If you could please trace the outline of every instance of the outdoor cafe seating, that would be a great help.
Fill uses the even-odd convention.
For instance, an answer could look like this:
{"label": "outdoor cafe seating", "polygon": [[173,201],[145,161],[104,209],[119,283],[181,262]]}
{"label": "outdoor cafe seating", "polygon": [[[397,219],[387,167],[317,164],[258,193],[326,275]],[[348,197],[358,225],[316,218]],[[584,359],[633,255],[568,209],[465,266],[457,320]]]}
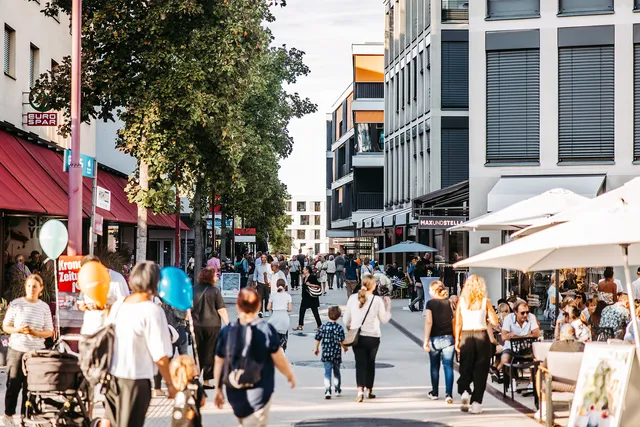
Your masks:
{"label": "outdoor cafe seating", "polygon": [[[536,362],[534,358],[532,346],[539,339],[535,338],[516,338],[509,340],[513,354],[512,362],[504,363],[503,374],[503,396],[506,396],[508,388],[511,388],[511,397],[513,400],[515,391],[525,396],[534,392],[533,388],[517,389],[516,391],[518,381],[525,380],[528,384],[533,383],[534,377],[534,371],[536,366]],[[528,377],[522,377],[525,371],[528,371]],[[515,385],[511,386],[512,379],[514,379]]]}

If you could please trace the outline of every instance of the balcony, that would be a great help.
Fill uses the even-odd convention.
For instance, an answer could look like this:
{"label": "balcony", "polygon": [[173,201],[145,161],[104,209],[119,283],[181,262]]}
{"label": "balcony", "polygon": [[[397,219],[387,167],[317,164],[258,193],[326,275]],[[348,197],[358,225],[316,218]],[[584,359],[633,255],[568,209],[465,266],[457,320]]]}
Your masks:
{"label": "balcony", "polygon": [[469,16],[469,0],[442,0],[442,19],[441,17],[443,23],[455,23],[468,22]]}
{"label": "balcony", "polygon": [[613,13],[614,9],[614,0],[559,0],[559,9],[558,11],[560,15],[566,14],[567,15],[594,14],[607,13]]}
{"label": "balcony", "polygon": [[488,0],[487,5],[487,18],[496,20],[503,19],[512,19],[538,17],[540,16],[540,0]]}
{"label": "balcony", "polygon": [[355,210],[379,210],[383,209],[384,202],[383,201],[383,192],[358,192],[356,196],[356,203]]}
{"label": "balcony", "polygon": [[355,83],[355,99],[384,99],[384,87],[383,83]]}

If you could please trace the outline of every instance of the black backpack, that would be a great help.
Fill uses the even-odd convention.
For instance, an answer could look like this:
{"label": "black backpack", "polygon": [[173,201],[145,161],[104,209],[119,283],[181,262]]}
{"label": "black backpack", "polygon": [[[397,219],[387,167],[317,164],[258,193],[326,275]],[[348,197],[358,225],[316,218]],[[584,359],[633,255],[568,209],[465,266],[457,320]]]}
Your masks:
{"label": "black backpack", "polygon": [[248,325],[242,325],[237,322],[231,323],[227,332],[226,343],[226,350],[224,366],[224,382],[226,386],[236,389],[247,389],[252,388],[260,381],[262,369],[264,364],[256,360],[252,350],[253,330],[256,323],[261,321],[257,320]]}

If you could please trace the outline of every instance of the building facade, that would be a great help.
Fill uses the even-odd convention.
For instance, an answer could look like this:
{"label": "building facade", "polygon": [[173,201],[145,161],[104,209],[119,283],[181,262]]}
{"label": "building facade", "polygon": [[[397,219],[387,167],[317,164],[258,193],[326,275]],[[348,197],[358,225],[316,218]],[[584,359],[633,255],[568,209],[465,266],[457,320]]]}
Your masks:
{"label": "building facade", "polygon": [[[386,0],[384,81],[385,85],[385,143],[384,212],[363,222],[362,228],[385,236],[378,241],[381,248],[406,240],[416,240],[435,247],[444,258],[455,251],[465,252],[464,244],[450,246],[445,230],[419,226],[419,216],[466,215],[466,203],[459,200],[459,185],[468,180],[469,112],[469,64],[468,1],[454,0]],[[434,192],[438,192],[437,197],[430,197]],[[440,204],[431,203],[437,199]]]}
{"label": "building facade", "polygon": [[[585,196],[592,197],[623,184],[640,173],[640,56],[640,2],[632,0],[481,0],[470,2],[469,14],[470,54],[470,125],[470,217],[477,217],[554,188],[564,188]],[[500,232],[479,232],[469,233],[471,254],[480,253],[505,241]],[[487,279],[493,299],[507,291],[504,271],[476,269]]]}
{"label": "building facade", "polygon": [[300,248],[305,255],[314,256],[320,254],[325,254],[329,252],[329,239],[327,238],[326,209],[326,203],[321,196],[317,197],[303,196],[295,196],[286,202],[286,213],[291,217],[291,224],[287,227],[286,232],[292,239],[291,254],[297,254]]}
{"label": "building facade", "polygon": [[359,239],[356,223],[381,211],[383,207],[384,129],[384,76],[383,71],[384,49],[382,44],[372,43],[352,46],[353,81],[333,105],[327,117],[327,235],[333,239],[349,239],[349,245],[344,250],[366,254],[372,254],[373,242],[371,238]]}

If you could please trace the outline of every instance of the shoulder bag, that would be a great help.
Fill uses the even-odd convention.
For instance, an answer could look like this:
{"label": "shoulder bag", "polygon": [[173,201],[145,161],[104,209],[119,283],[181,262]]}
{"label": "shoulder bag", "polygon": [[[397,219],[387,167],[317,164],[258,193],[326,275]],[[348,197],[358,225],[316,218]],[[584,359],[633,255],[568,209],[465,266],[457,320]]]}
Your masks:
{"label": "shoulder bag", "polygon": [[318,285],[311,285],[307,284],[307,290],[310,295],[311,296],[315,298],[320,297],[323,293],[322,287]]}
{"label": "shoulder bag", "polygon": [[373,296],[370,304],[367,310],[363,319],[360,327],[348,329],[343,344],[348,347],[352,346],[357,345],[359,338],[362,325],[364,325],[368,314],[374,302],[376,297]]}

